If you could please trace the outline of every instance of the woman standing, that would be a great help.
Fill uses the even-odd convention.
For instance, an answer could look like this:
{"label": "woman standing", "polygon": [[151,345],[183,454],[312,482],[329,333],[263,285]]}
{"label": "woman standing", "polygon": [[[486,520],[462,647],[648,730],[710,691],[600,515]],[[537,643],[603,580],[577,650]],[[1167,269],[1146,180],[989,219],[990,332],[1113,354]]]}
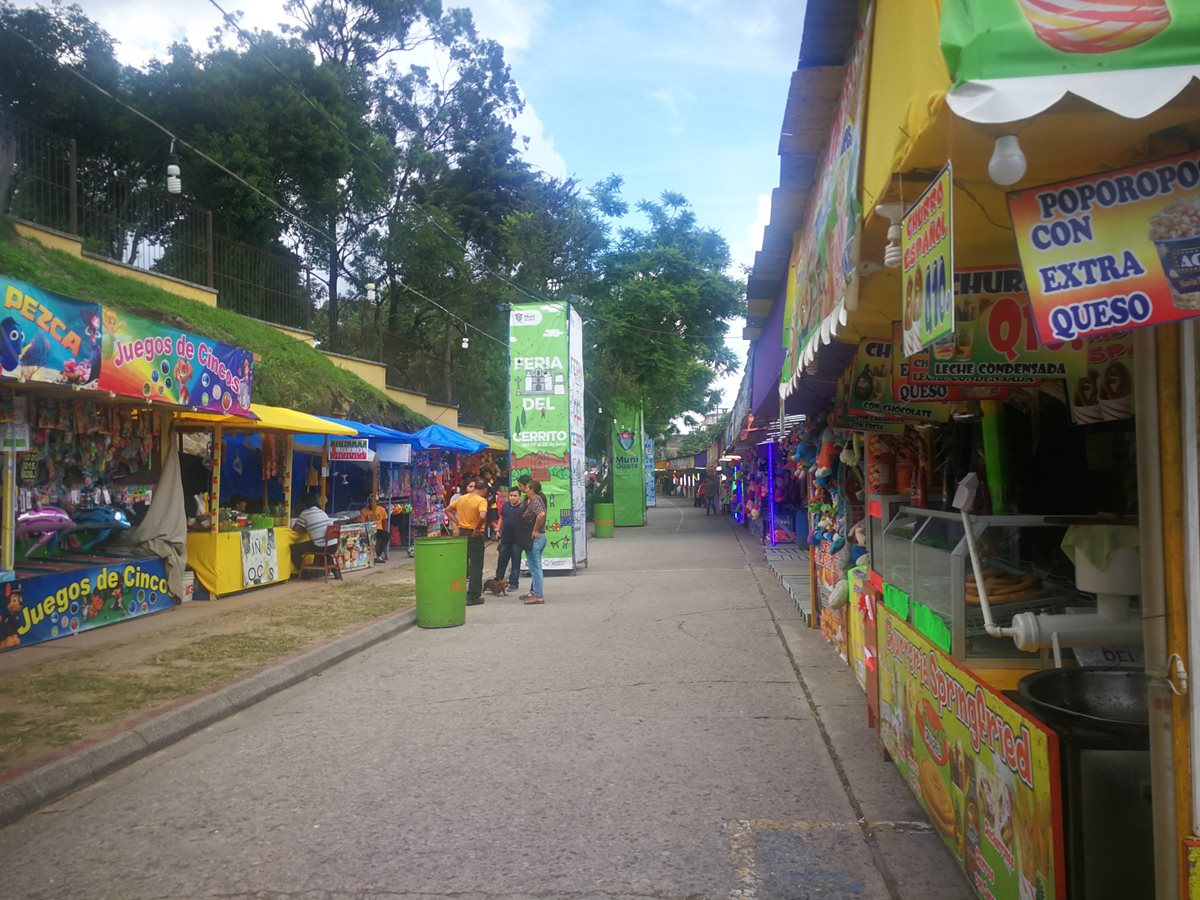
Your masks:
{"label": "woman standing", "polygon": [[547,507],[540,482],[531,479],[526,486],[527,501],[522,515],[523,525],[530,528],[531,540],[531,548],[528,555],[528,563],[531,575],[531,590],[520,598],[528,605],[544,603],[542,557],[547,541],[545,527]]}

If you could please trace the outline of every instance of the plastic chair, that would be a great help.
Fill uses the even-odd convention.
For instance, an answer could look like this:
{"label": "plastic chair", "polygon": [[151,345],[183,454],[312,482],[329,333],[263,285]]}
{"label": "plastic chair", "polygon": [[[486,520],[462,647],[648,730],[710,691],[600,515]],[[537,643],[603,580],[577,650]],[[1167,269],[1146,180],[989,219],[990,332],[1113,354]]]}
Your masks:
{"label": "plastic chair", "polygon": [[[341,578],[340,561],[340,554],[338,544],[342,527],[339,523],[327,526],[325,533],[325,549],[304,554],[301,558],[301,563],[299,576],[302,580],[306,571],[322,571],[324,581],[328,580],[329,573],[332,569]],[[313,562],[308,564],[304,561],[311,555]]]}

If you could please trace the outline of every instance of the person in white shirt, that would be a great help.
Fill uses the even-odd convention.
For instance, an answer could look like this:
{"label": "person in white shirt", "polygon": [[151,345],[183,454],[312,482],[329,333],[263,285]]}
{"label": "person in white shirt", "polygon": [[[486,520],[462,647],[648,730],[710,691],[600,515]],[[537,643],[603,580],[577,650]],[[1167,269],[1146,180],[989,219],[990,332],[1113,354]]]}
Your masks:
{"label": "person in white shirt", "polygon": [[[303,555],[307,553],[319,553],[335,542],[327,542],[325,537],[328,526],[335,524],[320,505],[317,493],[310,493],[302,499],[303,510],[291,526],[297,533],[307,536],[307,540],[294,543],[290,549],[294,575],[298,575]],[[341,580],[341,573],[336,568],[333,572],[335,579]]]}

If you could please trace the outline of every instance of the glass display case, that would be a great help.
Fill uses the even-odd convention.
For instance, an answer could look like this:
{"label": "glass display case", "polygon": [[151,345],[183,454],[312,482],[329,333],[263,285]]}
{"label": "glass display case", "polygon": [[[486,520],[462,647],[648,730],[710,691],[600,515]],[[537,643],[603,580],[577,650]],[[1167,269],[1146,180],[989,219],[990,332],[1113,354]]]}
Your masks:
{"label": "glass display case", "polygon": [[[1032,656],[1016,649],[1012,639],[991,637],[985,629],[960,513],[902,507],[885,529],[882,575],[886,584],[906,595],[891,609],[960,661],[1002,667],[1029,666]],[[1067,527],[1074,524],[1100,524],[1106,520],[1046,516],[974,516],[975,535],[986,574],[993,617],[997,625],[1007,626],[1017,612],[1094,607],[1094,597],[1075,590],[1073,565],[1060,546]]]}
{"label": "glass display case", "polygon": [[910,495],[885,495],[868,493],[866,526],[867,534],[867,548],[870,555],[872,569],[882,575],[884,571],[885,547],[884,535],[888,526],[900,508],[911,501]]}

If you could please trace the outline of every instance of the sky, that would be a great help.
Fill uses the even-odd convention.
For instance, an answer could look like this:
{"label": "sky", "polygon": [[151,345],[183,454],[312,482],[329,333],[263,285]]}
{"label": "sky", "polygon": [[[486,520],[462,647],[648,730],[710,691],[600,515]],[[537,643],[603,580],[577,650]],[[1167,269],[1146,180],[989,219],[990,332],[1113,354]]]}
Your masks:
{"label": "sky", "polygon": [[[719,230],[729,242],[738,280],[745,279],[740,266],[751,265],[769,215],[769,197],[779,178],[778,140],[789,82],[799,51],[805,0],[450,0],[444,4],[469,7],[481,34],[502,44],[527,106],[515,125],[529,140],[526,160],[553,175],[574,177],[587,186],[615,172],[625,179],[625,200],[655,199],[664,189],[681,193],[691,202],[701,225]],[[184,39],[201,48],[220,23],[220,13],[206,0],[78,0],[81,7],[116,39],[118,57],[140,67],[174,41]],[[243,11],[242,27],[273,29],[286,20],[282,0],[218,0],[225,9]],[[731,322],[729,344],[743,361],[748,345],[740,339],[743,321]],[[721,380],[726,406],[733,404],[741,373]]]}

